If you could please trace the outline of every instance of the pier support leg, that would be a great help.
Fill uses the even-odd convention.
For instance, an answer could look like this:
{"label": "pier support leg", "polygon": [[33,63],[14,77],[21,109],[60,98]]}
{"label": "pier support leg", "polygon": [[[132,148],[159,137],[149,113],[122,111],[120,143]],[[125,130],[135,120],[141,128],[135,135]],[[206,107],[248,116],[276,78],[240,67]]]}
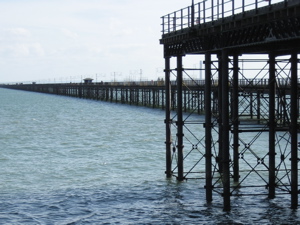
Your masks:
{"label": "pier support leg", "polygon": [[230,166],[229,162],[230,158],[229,151],[230,150],[229,133],[230,128],[229,123],[229,84],[228,61],[228,55],[227,50],[222,50],[221,62],[222,66],[222,116],[221,114],[222,120],[222,125],[221,123],[222,129],[222,166],[223,174],[222,172],[223,189],[224,207],[224,211],[230,211],[231,207],[230,200]]}
{"label": "pier support leg", "polygon": [[276,62],[275,61],[275,54],[270,52],[269,57],[269,194],[269,198],[275,198],[275,153],[276,155],[275,148],[275,134],[276,130],[275,111],[275,96],[276,92],[275,88],[276,88],[275,66]]}
{"label": "pier support leg", "polygon": [[223,69],[222,60],[222,54],[218,55],[218,65],[219,69],[218,76],[218,84],[217,82],[218,88],[217,95],[218,95],[217,99],[218,103],[217,108],[218,106],[218,123],[219,135],[218,139],[219,145],[219,150],[217,160],[220,174],[221,173],[223,173],[223,165],[222,161],[223,153],[223,129],[222,122],[223,116],[222,118],[222,113],[223,107],[222,109],[223,95],[224,94],[222,91],[223,85],[222,87],[223,77],[223,72],[222,67]]}
{"label": "pier support leg", "polygon": [[81,98],[82,98],[82,87],[80,87],[82,86],[78,87],[78,97]]}
{"label": "pier support leg", "polygon": [[113,94],[114,88],[111,88],[110,91],[111,91],[110,96],[110,101],[112,104],[113,100]]}
{"label": "pier support leg", "polygon": [[165,86],[166,98],[165,106],[166,104],[165,111],[165,115],[166,135],[166,143],[165,141],[166,147],[166,174],[167,178],[170,178],[172,175],[172,161],[171,142],[171,122],[172,124],[171,118],[171,114],[170,116],[171,110],[171,94],[170,75],[170,59],[171,58],[167,57],[165,59]]}
{"label": "pier support leg", "polygon": [[212,86],[211,77],[211,55],[208,51],[205,55],[205,151],[206,173],[206,186],[205,184],[206,192],[206,198],[207,202],[211,202],[212,200],[212,188],[213,190],[212,183],[212,150],[211,146],[212,142],[212,124],[211,119],[212,115],[211,104],[211,84]]}
{"label": "pier support leg", "polygon": [[257,92],[257,120],[258,122],[256,123],[260,124],[261,114],[261,108],[260,110],[261,106],[261,92],[259,89]]}
{"label": "pier support leg", "polygon": [[298,109],[297,104],[298,84],[297,86],[298,77],[297,73],[298,67],[297,62],[298,64],[297,53],[293,53],[291,59],[291,113],[291,123],[290,127],[291,143],[291,208],[295,210],[298,206],[298,149],[297,144],[298,146],[297,132],[298,126],[297,121]]}
{"label": "pier support leg", "polygon": [[180,181],[184,180],[183,169],[183,124],[183,104],[182,106],[183,100],[183,96],[182,85],[183,81],[182,74],[183,69],[182,66],[182,56],[180,55],[181,56],[177,56],[177,140],[178,146],[177,144],[178,164],[178,175],[177,179]]}
{"label": "pier support leg", "polygon": [[234,182],[238,182],[239,180],[239,107],[238,86],[238,77],[239,69],[238,60],[238,56],[236,53],[233,57],[233,87],[232,108],[232,113],[233,133],[233,156],[234,162],[233,166],[234,174],[233,173],[234,178]]}

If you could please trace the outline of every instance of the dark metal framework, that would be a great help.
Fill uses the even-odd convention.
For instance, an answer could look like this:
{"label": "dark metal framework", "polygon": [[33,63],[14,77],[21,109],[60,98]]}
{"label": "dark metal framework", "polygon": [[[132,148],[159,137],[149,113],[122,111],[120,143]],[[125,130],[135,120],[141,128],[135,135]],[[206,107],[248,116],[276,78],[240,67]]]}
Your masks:
{"label": "dark metal framework", "polygon": [[[223,207],[225,211],[231,210],[230,199],[231,195],[254,195],[258,193],[266,193],[270,199],[280,194],[291,194],[291,208],[298,208],[299,179],[298,164],[299,84],[298,80],[300,44],[300,2],[296,0],[283,0],[271,5],[271,1],[254,0],[249,1],[233,0],[210,0],[201,2],[162,17],[162,36],[160,43],[164,46],[166,103],[166,177],[176,176],[179,181],[196,178],[205,180],[206,198],[208,202],[212,200],[214,192],[223,196]],[[184,57],[193,54],[202,55],[205,59],[205,81],[204,106],[205,116],[202,121],[192,113],[196,111],[200,100],[187,114],[184,110],[187,104],[194,101],[197,96],[193,95],[187,100],[184,92],[186,80],[182,76],[189,77],[188,70],[182,66]],[[172,98],[174,91],[171,87],[171,78],[174,74],[176,81],[176,99]],[[176,57],[176,69],[170,68],[170,59]],[[176,101],[176,114],[172,116],[172,103]],[[259,56],[262,60],[253,59],[252,55]]]}
{"label": "dark metal framework", "polygon": [[164,81],[146,81],[144,82],[118,82],[96,83],[87,84],[77,83],[44,84],[20,84],[0,85],[0,87],[21,90],[30,91],[53,94],[98,100],[132,105],[152,107],[153,108],[165,108],[165,98]]}

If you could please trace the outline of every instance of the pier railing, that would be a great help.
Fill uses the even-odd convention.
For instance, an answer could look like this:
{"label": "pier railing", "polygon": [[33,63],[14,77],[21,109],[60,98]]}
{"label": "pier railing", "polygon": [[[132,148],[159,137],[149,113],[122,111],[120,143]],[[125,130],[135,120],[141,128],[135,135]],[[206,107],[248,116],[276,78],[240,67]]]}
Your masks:
{"label": "pier railing", "polygon": [[[269,79],[239,79],[238,81],[238,85],[241,86],[249,86],[249,87],[253,86],[257,87],[259,86],[267,88],[269,84]],[[204,86],[205,84],[205,80],[184,80],[183,82],[185,86]],[[287,88],[291,86],[291,84],[290,79],[280,78],[281,79],[276,79],[276,83],[278,87],[284,88],[286,87]],[[211,82],[212,86],[218,86],[218,80],[214,79],[212,79]],[[176,81],[171,81],[172,86],[173,85],[176,85]],[[300,84],[300,79],[298,79],[298,84]],[[231,82],[230,84],[229,82],[229,86],[232,86]]]}
{"label": "pier railing", "polygon": [[[97,85],[118,86],[165,86],[165,84],[164,80],[161,80],[157,81],[152,81],[122,82],[113,82],[95,83],[91,85]],[[264,86],[267,88],[269,84],[269,79],[262,79],[256,78],[258,79],[240,79],[238,80],[239,86]],[[206,83],[205,80],[189,79],[187,79],[182,81],[185,86],[205,86]],[[290,87],[291,83],[289,78],[278,78],[280,79],[276,79],[277,86],[280,87]],[[218,80],[216,79],[212,79],[210,83],[214,86],[218,86]],[[176,80],[171,80],[171,85],[177,85]],[[300,84],[300,79],[298,79],[298,84]],[[229,86],[231,86],[231,83],[229,83]]]}
{"label": "pier railing", "polygon": [[192,27],[196,25],[203,24],[225,18],[233,16],[237,14],[242,13],[253,10],[257,12],[259,8],[267,6],[271,6],[273,4],[282,2],[282,3],[286,4],[288,0],[205,0],[200,2],[179,10],[166,15],[161,17],[162,19],[162,33],[165,34]]}
{"label": "pier railing", "polygon": [[[36,84],[38,83],[30,84],[25,84],[21,83],[13,84],[0,84],[0,87],[3,86],[36,85],[47,85],[51,86],[55,85],[68,86],[89,85],[87,86],[118,86],[127,87],[125,86],[131,87],[135,86],[144,87],[148,87],[146,86],[153,87],[162,87],[166,86],[164,80],[160,80],[156,81],[135,81],[113,82],[97,82],[88,84],[80,83],[60,83]],[[269,83],[269,79],[264,78],[262,79],[258,78],[256,79],[239,79],[238,82],[239,86],[256,86],[254,87],[262,86],[266,88],[268,88]],[[194,86],[195,87],[199,86],[200,87],[204,87],[206,83],[206,80],[190,79],[183,80],[183,85],[186,86],[190,87]],[[291,83],[289,78],[279,78],[275,80],[278,87],[285,87],[287,88],[291,86]],[[216,79],[212,79],[211,82],[212,86],[218,86],[218,80]],[[175,86],[177,85],[177,81],[175,80],[171,80],[170,83]],[[300,77],[298,80],[298,86],[300,83]],[[233,85],[229,81],[229,86]]]}

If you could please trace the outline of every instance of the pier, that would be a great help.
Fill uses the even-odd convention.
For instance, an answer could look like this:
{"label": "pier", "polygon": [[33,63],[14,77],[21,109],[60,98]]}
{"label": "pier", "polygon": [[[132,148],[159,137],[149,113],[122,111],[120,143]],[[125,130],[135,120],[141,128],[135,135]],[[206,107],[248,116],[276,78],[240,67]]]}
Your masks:
{"label": "pier", "polygon": [[[298,81],[300,44],[300,2],[296,0],[248,0],[206,0],[189,6],[162,17],[162,36],[159,43],[163,45],[165,62],[166,128],[166,177],[174,176],[180,181],[191,179],[198,179],[202,181],[199,185],[206,189],[206,201],[211,202],[215,196],[222,196],[224,212],[231,210],[231,196],[247,196],[263,194],[272,199],[279,195],[286,194],[291,195],[291,208],[298,208],[299,178],[298,167],[299,89]],[[184,63],[190,56],[204,58],[204,72],[205,76],[204,99],[205,123],[194,121],[184,113],[186,104],[185,97],[185,78],[190,76],[190,68],[185,68]],[[172,115],[172,89],[170,81],[176,78],[176,115]],[[248,80],[248,85],[244,86],[239,84],[239,80]],[[175,64],[175,68],[170,67]],[[258,77],[259,82],[255,82]]]}
{"label": "pier", "polygon": [[[0,87],[4,88],[27,91],[58,95],[103,101],[114,103],[142,106],[153,108],[157,108],[165,110],[167,101],[166,97],[165,84],[163,79],[158,81],[113,82],[85,83],[47,83],[43,84],[33,83],[2,84]],[[239,116],[241,120],[254,122],[258,124],[266,122],[258,118],[268,116],[268,111],[260,105],[267,104],[265,99],[269,92],[269,79],[262,79],[242,79],[238,80],[238,95],[243,98],[243,110]],[[183,113],[205,115],[205,80],[184,80],[182,89]],[[287,96],[284,102],[276,96],[276,110],[281,113],[281,117],[284,118],[284,110],[286,101],[290,101],[290,84],[288,79],[282,79],[277,81],[280,89],[285,91]],[[212,113],[218,114],[219,97],[218,94],[219,89],[218,80],[211,79],[211,87]],[[174,112],[178,111],[177,90],[177,84],[176,80],[170,80],[170,109]],[[286,122],[283,118],[281,125],[286,125]],[[230,88],[231,96],[233,93],[233,87]],[[298,97],[297,104],[300,105],[300,100]],[[297,80],[298,86],[300,85],[300,80]],[[256,73],[262,73],[261,69]],[[174,74],[175,70],[171,72]]]}
{"label": "pier", "polygon": [[[165,67],[165,76],[163,80],[153,81],[120,82],[52,83],[45,84],[35,83],[2,84],[0,87],[18,90],[29,91],[140,106],[155,108],[165,110],[166,177],[176,179],[180,182],[195,178],[200,182],[196,188],[205,188],[207,203],[211,202],[216,198],[222,198],[224,211],[231,211],[231,198],[237,196],[250,197],[256,195],[262,195],[272,199],[279,195],[290,195],[290,207],[295,210],[299,204],[299,144],[298,135],[299,131],[300,85],[299,75],[300,33],[300,0],[205,0],[188,6],[161,17],[162,21],[162,35],[160,41],[163,48]],[[185,68],[185,61],[199,56],[199,68]],[[194,78],[194,72],[203,74],[203,79]]]}

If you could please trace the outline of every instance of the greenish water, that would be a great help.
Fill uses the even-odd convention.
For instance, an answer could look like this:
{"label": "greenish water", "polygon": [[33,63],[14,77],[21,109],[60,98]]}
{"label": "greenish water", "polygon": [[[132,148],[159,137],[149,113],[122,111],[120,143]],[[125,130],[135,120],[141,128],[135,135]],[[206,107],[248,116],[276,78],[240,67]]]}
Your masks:
{"label": "greenish water", "polygon": [[232,211],[228,213],[222,211],[222,197],[215,197],[211,204],[206,203],[203,181],[195,180],[179,183],[174,179],[167,180],[164,175],[165,165],[165,140],[164,110],[153,109],[52,95],[0,89],[0,120],[1,130],[0,141],[1,145],[0,156],[0,224],[300,224],[300,211],[289,209],[289,195],[279,196],[272,201],[260,196],[232,197]]}

